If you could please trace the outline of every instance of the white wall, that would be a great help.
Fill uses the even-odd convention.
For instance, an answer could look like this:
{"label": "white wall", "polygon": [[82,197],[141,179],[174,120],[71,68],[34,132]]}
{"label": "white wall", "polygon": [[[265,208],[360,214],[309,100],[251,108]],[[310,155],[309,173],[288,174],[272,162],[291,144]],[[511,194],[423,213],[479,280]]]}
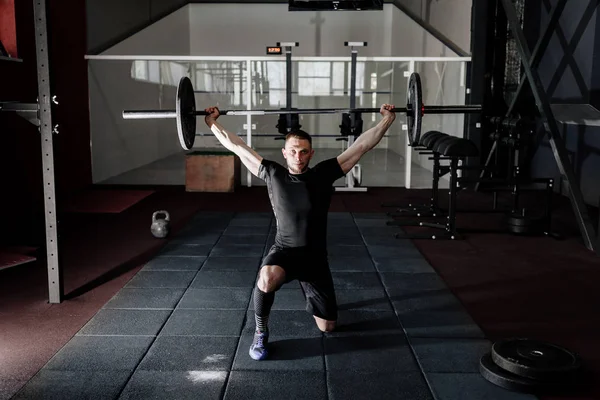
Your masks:
{"label": "white wall", "polygon": [[105,49],[111,45],[155,21],[161,19],[166,15],[183,6],[188,0],[85,0],[86,8],[86,31],[88,52],[96,53]]}
{"label": "white wall", "polygon": [[[385,11],[343,12],[288,12],[288,4],[190,4],[191,55],[252,56],[265,55],[265,47],[280,42],[288,41],[299,42],[300,46],[294,49],[294,55],[303,56],[345,56],[349,54],[348,48],[344,47],[344,41],[369,41],[369,47],[360,50],[362,55],[382,55],[385,33],[384,15],[394,6],[387,5]],[[320,21],[320,34],[316,24],[317,16]]]}
{"label": "white wall", "polygon": [[471,31],[471,11],[473,0],[396,0],[449,39],[465,52],[470,53]]}
{"label": "white wall", "polygon": [[184,55],[189,54],[190,48],[189,6],[182,8],[160,20],[103,52],[102,54],[111,55],[111,54],[140,55]]}
{"label": "white wall", "polygon": [[430,3],[428,16],[425,13],[426,2],[422,2],[422,7],[424,8],[423,15],[429,17],[426,21],[466,52],[470,53],[471,31],[471,11],[473,0],[437,0],[433,1],[429,0]]}
{"label": "white wall", "polygon": [[[421,32],[422,28],[391,4],[385,4],[383,11],[337,12],[288,12],[288,4],[190,4],[191,55],[237,56],[256,56],[265,54],[265,47],[283,41],[299,42],[300,46],[292,51],[295,56],[349,56],[349,49],[343,45],[345,41],[368,41],[368,47],[360,49],[360,56],[426,56],[435,54],[423,54],[422,38],[414,39],[415,31]],[[315,23],[317,17],[320,21],[320,32]]]}
{"label": "white wall", "polygon": [[[175,108],[175,86],[163,85],[131,79],[132,61],[99,61],[89,60],[89,70],[90,121],[93,182],[99,182],[181,151],[177,137],[175,120],[124,120],[121,115],[124,109],[148,109]],[[104,54],[135,55],[158,54],[181,55],[189,54],[190,40],[188,17],[188,8],[184,7],[122,42],[107,50]]]}
{"label": "white wall", "polygon": [[392,5],[393,22],[391,31],[393,40],[390,56],[425,57],[456,56],[453,52],[449,51],[442,43],[433,36],[427,32],[400,10]]}

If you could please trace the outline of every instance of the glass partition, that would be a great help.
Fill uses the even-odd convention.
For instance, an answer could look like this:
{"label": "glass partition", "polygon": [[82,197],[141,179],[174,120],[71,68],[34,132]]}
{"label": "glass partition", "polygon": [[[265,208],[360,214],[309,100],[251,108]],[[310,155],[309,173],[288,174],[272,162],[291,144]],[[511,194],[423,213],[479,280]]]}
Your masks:
{"label": "glass partition", "polygon": [[[258,109],[275,110],[287,108],[285,59],[264,57],[183,57],[89,56],[89,80],[91,139],[94,182],[114,184],[185,184],[185,153],[179,146],[175,119],[155,120],[123,120],[122,110],[174,110],[177,85],[182,76],[188,76],[193,82],[197,110],[215,105],[222,109],[254,110]],[[408,58],[358,57],[356,78],[356,108],[377,108],[384,102],[406,107],[407,84],[411,71],[417,71],[421,74],[424,104],[464,104],[465,63],[470,60],[464,58],[414,59]],[[399,114],[395,123],[378,146],[362,158],[362,186],[428,187],[431,183],[431,164],[427,157],[416,154],[407,145],[404,114]],[[291,108],[350,108],[351,67],[350,57],[297,57],[292,60]],[[283,142],[277,127],[279,115],[222,117],[222,124],[230,131],[239,135],[263,156],[284,163],[281,153]],[[315,152],[313,163],[338,155],[348,146],[340,133],[342,114],[304,114],[299,116],[300,127],[313,135]],[[423,120],[423,132],[438,130],[462,137],[464,117],[456,114],[440,115],[426,114]],[[205,125],[202,118],[198,116],[194,149],[221,149],[220,144]],[[375,126],[380,120],[379,113],[363,114],[363,131]],[[242,166],[242,185],[264,185],[252,176]],[[345,185],[341,179],[336,185]]]}

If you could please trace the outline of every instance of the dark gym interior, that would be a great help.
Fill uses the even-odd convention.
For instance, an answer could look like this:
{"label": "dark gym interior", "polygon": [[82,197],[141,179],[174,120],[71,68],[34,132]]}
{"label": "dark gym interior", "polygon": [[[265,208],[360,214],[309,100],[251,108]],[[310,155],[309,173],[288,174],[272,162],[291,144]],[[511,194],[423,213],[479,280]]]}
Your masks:
{"label": "dark gym interior", "polygon": [[[434,17],[436,8],[450,1],[289,1],[290,13],[387,13],[392,7],[454,56],[470,58],[465,71],[465,105],[481,105],[481,112],[466,114],[460,136],[474,146],[474,154],[437,153],[451,178],[432,202],[432,187],[373,186],[364,191],[334,191],[328,219],[328,250],[339,310],[338,332],[321,333],[305,311],[301,292],[293,281],[277,292],[271,318],[274,359],[256,362],[247,356],[254,326],[252,288],[262,259],[273,242],[277,226],[266,187],[236,183],[232,193],[187,191],[185,185],[101,183],[94,180],[88,55],[97,55],[186,7],[215,5],[285,5],[289,2],[141,0],[127,5],[117,1],[0,0],[2,55],[0,59],[0,143],[4,150],[0,162],[2,225],[0,232],[0,399],[163,398],[464,399],[600,399],[600,323],[597,316],[600,303],[595,286],[600,279],[598,203],[600,196],[600,95],[598,1],[534,0],[460,0],[454,5],[470,12],[467,49],[447,26]],[[578,355],[577,377],[565,385],[539,384],[540,391],[501,387],[483,378],[479,363],[494,343],[507,338],[526,338],[556,344]],[[10,104],[38,104],[43,70],[49,71],[47,88],[58,104],[49,100],[41,113],[51,112],[52,178],[47,178],[43,122],[40,128],[12,110]],[[156,210],[169,210],[169,235],[159,240],[150,233],[151,217]],[[38,35],[47,39],[48,65],[40,67]],[[412,143],[413,162],[418,152],[433,158],[435,151],[422,143]],[[236,41],[224,32],[207,32],[201,40]],[[48,233],[56,232],[57,259],[50,257]],[[45,31],[41,33],[37,16],[40,4],[45,5]],[[453,158],[461,163],[459,177],[449,165]],[[52,181],[54,197],[48,202],[47,179]]]}

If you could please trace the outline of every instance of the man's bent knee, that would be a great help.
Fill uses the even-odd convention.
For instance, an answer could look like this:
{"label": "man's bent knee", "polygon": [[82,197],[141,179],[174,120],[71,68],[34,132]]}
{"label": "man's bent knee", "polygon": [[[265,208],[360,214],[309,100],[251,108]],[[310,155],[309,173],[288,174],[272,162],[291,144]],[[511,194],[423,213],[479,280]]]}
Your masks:
{"label": "man's bent knee", "polygon": [[322,332],[326,333],[331,332],[335,329],[336,325],[336,321],[331,321],[320,318],[315,316],[316,317],[314,317],[318,327]]}
{"label": "man's bent knee", "polygon": [[266,265],[261,268],[257,285],[260,290],[267,293],[275,291],[284,283],[285,279],[285,273],[284,269],[279,266],[275,265]]}

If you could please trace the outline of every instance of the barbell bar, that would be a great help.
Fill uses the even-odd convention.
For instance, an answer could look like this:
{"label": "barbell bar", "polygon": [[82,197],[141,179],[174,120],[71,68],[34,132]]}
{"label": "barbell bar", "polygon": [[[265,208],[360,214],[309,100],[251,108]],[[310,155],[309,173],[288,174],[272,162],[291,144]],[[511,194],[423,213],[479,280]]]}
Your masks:
{"label": "barbell bar", "polygon": [[[219,115],[242,116],[252,115],[255,116],[270,115],[303,114],[327,114],[350,113],[379,113],[380,108],[333,108],[329,109],[303,109],[261,110],[219,110]],[[177,114],[176,110],[123,110],[123,119],[173,119],[177,118]],[[448,114],[460,114],[481,111],[481,107],[477,105],[473,106],[422,106],[421,113]],[[205,116],[209,114],[205,110],[192,112],[187,115],[194,116]],[[411,108],[400,108],[396,107],[390,111],[397,113],[404,112],[412,112]]]}
{"label": "barbell bar", "polygon": [[[188,150],[193,147],[196,134],[196,117],[208,115],[205,110],[196,110],[194,90],[191,81],[188,77],[181,77],[177,90],[175,110],[124,110],[122,114],[124,119],[176,119],[179,140],[183,149]],[[407,106],[403,108],[396,107],[392,111],[398,113],[406,113],[409,139],[409,145],[417,145],[420,138],[422,118],[424,114],[460,114],[481,112],[481,105],[471,105],[425,106],[422,101],[421,79],[418,73],[412,73],[409,80],[407,95]],[[316,114],[363,113],[378,113],[380,108],[327,108],[325,109],[294,109],[272,110],[218,110],[221,115],[253,116],[292,114]]]}
{"label": "barbell bar", "polygon": [[[252,138],[270,137],[275,138],[285,139],[285,135],[279,133],[276,134],[251,134]],[[337,138],[344,139],[345,136],[338,134],[315,134],[310,136],[313,138]],[[206,136],[211,137],[215,136],[211,133],[197,133],[196,136],[200,136],[202,137]],[[242,137],[247,135],[244,134],[237,134]]]}

